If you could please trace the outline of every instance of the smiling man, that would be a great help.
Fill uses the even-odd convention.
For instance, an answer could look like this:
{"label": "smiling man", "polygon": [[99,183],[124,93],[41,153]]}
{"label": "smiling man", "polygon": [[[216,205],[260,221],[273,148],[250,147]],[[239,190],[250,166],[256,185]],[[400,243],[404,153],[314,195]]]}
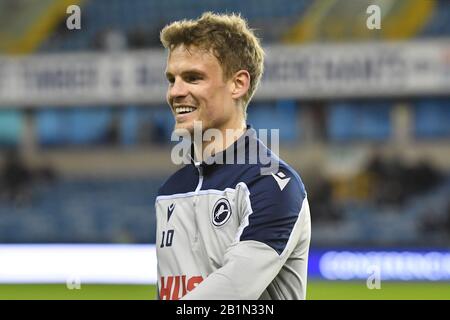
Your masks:
{"label": "smiling man", "polygon": [[[168,53],[166,75],[168,82],[167,99],[175,118],[175,132],[182,136],[193,136],[199,124],[203,133],[213,129],[221,133],[223,139],[205,139],[194,141],[189,163],[172,175],[161,187],[155,204],[157,219],[158,298],[166,299],[306,299],[307,266],[310,237],[310,214],[305,188],[298,174],[268,149],[256,136],[256,131],[246,124],[246,108],[257,87],[263,71],[264,53],[258,40],[240,16],[205,13],[199,19],[178,21],[166,26],[161,33],[161,40]],[[242,156],[243,163],[234,156],[225,163],[203,158],[203,150],[212,146],[215,160],[222,159],[231,150],[234,155]],[[264,166],[259,160],[261,153],[278,163],[277,170],[263,172]],[[232,130],[234,134],[228,135],[226,130]]]}

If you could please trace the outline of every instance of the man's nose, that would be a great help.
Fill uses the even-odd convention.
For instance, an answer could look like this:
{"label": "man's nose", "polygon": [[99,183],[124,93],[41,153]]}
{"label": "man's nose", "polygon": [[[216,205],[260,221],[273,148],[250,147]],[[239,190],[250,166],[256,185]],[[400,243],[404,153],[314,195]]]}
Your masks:
{"label": "man's nose", "polygon": [[188,93],[187,87],[184,81],[181,80],[183,79],[175,79],[175,80],[172,86],[170,87],[169,92],[171,98],[183,97],[187,95]]}

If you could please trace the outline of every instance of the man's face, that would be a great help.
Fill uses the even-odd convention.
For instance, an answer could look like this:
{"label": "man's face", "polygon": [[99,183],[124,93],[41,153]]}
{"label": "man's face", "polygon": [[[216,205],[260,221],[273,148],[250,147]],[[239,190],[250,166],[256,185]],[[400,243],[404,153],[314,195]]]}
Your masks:
{"label": "man's face", "polygon": [[238,117],[239,110],[231,96],[233,88],[233,81],[224,81],[223,70],[217,59],[212,53],[204,51],[192,46],[188,50],[182,45],[177,47],[169,53],[166,71],[166,76],[169,82],[167,93],[167,99],[175,118],[175,130],[182,129],[186,129],[192,134],[194,126],[194,121],[201,121],[203,130],[214,128],[221,130],[228,128],[233,128]]}

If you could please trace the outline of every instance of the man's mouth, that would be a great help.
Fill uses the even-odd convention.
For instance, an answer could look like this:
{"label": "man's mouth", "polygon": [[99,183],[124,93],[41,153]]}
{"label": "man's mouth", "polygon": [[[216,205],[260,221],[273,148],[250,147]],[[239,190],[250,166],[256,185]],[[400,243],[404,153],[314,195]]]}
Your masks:
{"label": "man's mouth", "polygon": [[183,114],[187,114],[192,112],[196,110],[196,108],[195,107],[187,106],[178,106],[174,108],[175,110],[175,114],[178,115]]}

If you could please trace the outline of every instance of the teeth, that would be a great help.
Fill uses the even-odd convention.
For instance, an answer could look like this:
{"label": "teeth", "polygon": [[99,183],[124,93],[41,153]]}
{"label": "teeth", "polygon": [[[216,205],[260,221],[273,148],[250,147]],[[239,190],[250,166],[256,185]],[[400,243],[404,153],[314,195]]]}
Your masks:
{"label": "teeth", "polygon": [[187,112],[191,112],[195,110],[195,108],[193,107],[176,107],[176,113],[178,114]]}

